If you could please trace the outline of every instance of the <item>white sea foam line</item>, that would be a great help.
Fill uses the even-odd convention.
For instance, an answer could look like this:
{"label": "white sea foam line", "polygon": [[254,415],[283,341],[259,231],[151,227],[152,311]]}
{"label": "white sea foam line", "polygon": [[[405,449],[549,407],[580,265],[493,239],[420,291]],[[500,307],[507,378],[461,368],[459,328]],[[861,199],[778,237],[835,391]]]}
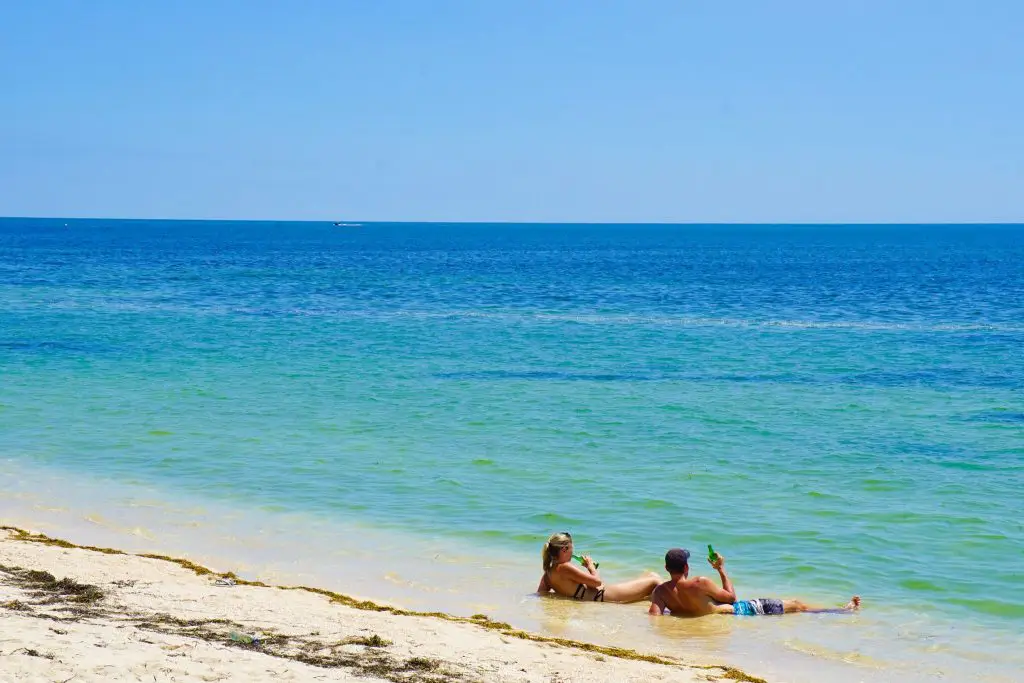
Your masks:
{"label": "white sea foam line", "polygon": [[297,307],[287,308],[190,304],[99,300],[79,301],[48,301],[44,306],[38,301],[28,301],[26,310],[37,313],[41,307],[59,310],[85,310],[94,311],[101,306],[119,312],[156,312],[189,313],[197,315],[251,315],[270,314],[306,317],[378,319],[412,318],[417,319],[473,319],[507,321],[571,322],[581,324],[641,325],[699,327],[822,329],[844,329],[874,331],[917,332],[979,332],[1024,333],[1024,325],[1001,323],[938,323],[934,324],[864,321],[758,320],[681,316],[666,316],[623,314],[551,313],[525,312],[495,312],[464,310],[436,311],[410,310],[380,311],[323,308],[319,309]]}
{"label": "white sea foam line", "polygon": [[585,324],[645,324],[705,327],[726,327],[759,328],[786,327],[801,329],[858,329],[888,331],[979,331],[1024,332],[1024,325],[960,323],[919,324],[915,323],[894,323],[863,321],[748,320],[733,318],[714,318],[629,315],[534,313],[494,313],[478,311],[450,311],[442,312],[420,311],[397,311],[393,312],[345,312],[346,314],[370,317],[461,318],[476,318],[512,321],[519,320],[531,320],[561,322],[575,322]]}

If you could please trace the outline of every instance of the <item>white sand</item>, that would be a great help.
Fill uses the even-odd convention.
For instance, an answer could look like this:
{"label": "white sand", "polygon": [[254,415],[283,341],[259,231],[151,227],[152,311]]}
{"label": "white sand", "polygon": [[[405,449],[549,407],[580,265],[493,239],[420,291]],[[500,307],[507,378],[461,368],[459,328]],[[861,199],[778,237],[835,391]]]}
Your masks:
{"label": "white sand", "polygon": [[[350,607],[314,592],[242,585],[215,586],[215,576],[203,576],[169,561],[19,540],[15,531],[0,532],[0,681],[80,682],[91,681],[558,681],[617,682],[628,681],[714,681],[737,675],[719,667],[708,668],[667,659],[660,663],[617,657],[613,651],[520,637],[513,629],[492,628],[436,617],[403,615]],[[94,602],[76,602],[53,586],[32,581],[14,567],[48,572],[58,579],[67,578],[99,588],[105,596]],[[258,648],[240,647],[228,638],[231,630],[269,635]],[[391,642],[383,647],[340,643],[346,639],[376,635]],[[165,615],[184,621],[171,622],[158,616]],[[214,618],[234,623],[207,623]]]}

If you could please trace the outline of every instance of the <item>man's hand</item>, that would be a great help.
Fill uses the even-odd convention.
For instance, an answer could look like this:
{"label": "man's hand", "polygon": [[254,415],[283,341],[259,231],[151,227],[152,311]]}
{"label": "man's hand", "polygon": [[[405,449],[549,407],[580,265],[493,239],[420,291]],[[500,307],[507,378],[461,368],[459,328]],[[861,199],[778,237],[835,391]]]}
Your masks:
{"label": "man's hand", "polygon": [[725,559],[723,555],[719,553],[716,553],[717,557],[716,557],[715,561],[708,560],[712,567],[719,571],[723,570],[725,563]]}
{"label": "man's hand", "polygon": [[712,580],[702,577],[697,578],[701,583],[701,587],[707,595],[720,604],[733,604],[736,599],[735,591],[731,580],[728,576],[725,570],[725,556],[716,553],[717,557],[713,562],[709,557],[709,564],[718,571],[722,584],[721,588],[715,585]]}

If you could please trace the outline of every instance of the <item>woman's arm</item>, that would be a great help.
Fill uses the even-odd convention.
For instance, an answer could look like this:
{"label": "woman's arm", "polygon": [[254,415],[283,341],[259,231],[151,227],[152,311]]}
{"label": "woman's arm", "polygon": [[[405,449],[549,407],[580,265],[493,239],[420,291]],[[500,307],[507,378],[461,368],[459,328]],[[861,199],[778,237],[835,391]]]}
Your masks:
{"label": "woman's arm", "polygon": [[590,571],[585,570],[571,563],[566,563],[556,566],[554,569],[577,583],[581,583],[589,587],[596,588],[603,585],[603,581],[591,562]]}

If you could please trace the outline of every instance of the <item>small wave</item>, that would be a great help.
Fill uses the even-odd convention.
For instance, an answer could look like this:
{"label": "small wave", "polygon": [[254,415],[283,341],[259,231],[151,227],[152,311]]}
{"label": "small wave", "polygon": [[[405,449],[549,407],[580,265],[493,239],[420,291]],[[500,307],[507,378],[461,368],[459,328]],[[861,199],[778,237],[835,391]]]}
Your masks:
{"label": "small wave", "polygon": [[[527,380],[532,381],[609,382],[645,382],[674,381],[826,386],[837,385],[892,387],[919,386],[987,387],[1016,389],[1024,385],[1024,378],[998,375],[988,375],[956,369],[940,369],[927,371],[857,373],[838,375],[827,374],[801,375],[793,373],[763,374],[725,373],[707,374],[664,371],[575,372],[551,370],[482,370],[433,373],[431,377],[444,380],[469,381]],[[665,405],[662,409],[672,411],[684,411],[684,407]],[[742,424],[744,421],[728,420],[723,424]],[[1009,421],[1015,420],[1014,414],[1010,414]]]}
{"label": "small wave", "polygon": [[[469,530],[461,532],[461,535],[468,537],[473,537],[487,539],[497,539],[504,540],[508,538],[509,536],[508,532],[495,529],[483,529],[481,530]],[[534,540],[534,537],[528,537],[529,540]]]}
{"label": "small wave", "polygon": [[54,352],[65,353],[94,353],[103,349],[97,345],[58,341],[44,340],[32,341],[10,340],[0,340],[0,351],[6,350],[14,352],[35,353],[50,353]]}
{"label": "small wave", "polygon": [[556,513],[538,513],[526,517],[526,521],[533,523],[537,523],[554,528],[556,526],[565,527],[572,525],[577,525],[581,523],[581,520]]}
{"label": "small wave", "polygon": [[641,508],[654,510],[665,509],[672,509],[677,507],[675,503],[660,499],[646,499],[639,503]]}
{"label": "small wave", "polygon": [[200,315],[242,315],[262,317],[324,317],[342,319],[392,320],[396,319],[485,320],[508,322],[572,323],[586,325],[639,325],[704,328],[709,327],[796,330],[853,330],[886,332],[939,333],[989,332],[1019,334],[1024,332],[1024,325],[1013,323],[930,322],[905,322],[858,320],[751,319],[707,316],[582,313],[522,311],[485,311],[468,309],[446,310],[407,309],[403,310],[377,310],[339,306],[292,305],[272,306],[233,305],[219,301],[202,301],[179,302],[130,299],[117,300],[91,299],[82,301],[67,299],[49,302],[33,301],[29,308],[36,310],[41,307],[53,310],[69,309],[94,311],[104,309],[122,312],[170,312]]}
{"label": "small wave", "polygon": [[943,598],[952,603],[966,607],[974,611],[993,616],[1012,618],[1017,619],[1024,618],[1024,604],[1015,603],[1004,599],[994,600],[971,599],[951,597]]}
{"label": "small wave", "polygon": [[869,479],[863,481],[863,490],[875,492],[888,492],[904,490],[908,488],[906,485],[896,481],[890,480]]}
{"label": "small wave", "polygon": [[557,313],[517,312],[497,312],[462,310],[438,312],[406,310],[389,312],[384,315],[403,317],[456,319],[467,318],[513,321],[528,320],[590,324],[631,325],[655,325],[705,327],[822,329],[844,329],[878,331],[951,332],[990,331],[1019,333],[1024,331],[1024,325],[996,323],[933,323],[862,321],[765,320],[734,318],[622,314]]}
{"label": "small wave", "polygon": [[812,490],[807,493],[808,497],[816,499],[827,500],[843,500],[842,497],[838,496],[834,494],[826,493],[814,490]]}
{"label": "small wave", "polygon": [[937,584],[927,580],[919,579],[905,579],[898,582],[901,586],[909,590],[938,593],[947,592],[947,589]]}
{"label": "small wave", "polygon": [[997,465],[960,461],[938,461],[937,465],[943,468],[970,471],[998,471],[1006,468]]}
{"label": "small wave", "polygon": [[508,379],[541,380],[584,381],[609,382],[614,381],[650,381],[658,379],[668,379],[672,377],[637,373],[576,373],[552,371],[478,371],[468,372],[434,373],[434,377],[440,379],[463,380],[485,380]]}
{"label": "small wave", "polygon": [[999,410],[982,412],[963,417],[963,421],[974,422],[981,422],[999,424],[1024,424],[1024,412],[1019,412]]}

